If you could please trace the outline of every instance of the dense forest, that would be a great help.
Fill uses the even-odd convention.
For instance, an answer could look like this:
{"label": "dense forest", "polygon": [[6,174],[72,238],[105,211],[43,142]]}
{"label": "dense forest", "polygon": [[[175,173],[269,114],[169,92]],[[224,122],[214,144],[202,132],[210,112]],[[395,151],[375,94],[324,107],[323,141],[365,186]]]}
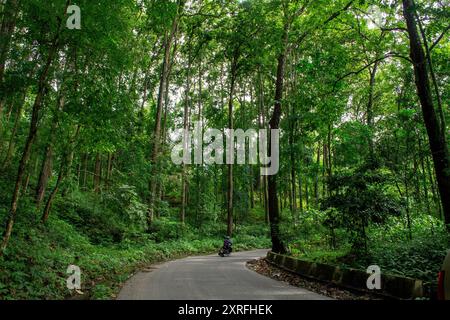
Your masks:
{"label": "dense forest", "polygon": [[[225,235],[232,236],[237,250],[272,247],[273,251],[360,269],[376,263],[384,271],[426,280],[432,287],[450,240],[450,159],[449,155],[450,49],[450,2],[446,0],[132,0],[98,1],[86,0],[1,0],[0,85],[0,299],[56,299],[71,295],[65,286],[67,265],[79,265],[83,273],[83,288],[94,298],[111,298],[118,284],[141,265],[185,255],[218,250]],[[181,142],[176,132],[181,129],[205,133],[208,129],[279,130],[279,170],[273,175],[261,175],[261,163],[225,161],[210,164],[187,161],[179,165],[172,161],[174,147]],[[214,156],[235,157],[232,148]]]}

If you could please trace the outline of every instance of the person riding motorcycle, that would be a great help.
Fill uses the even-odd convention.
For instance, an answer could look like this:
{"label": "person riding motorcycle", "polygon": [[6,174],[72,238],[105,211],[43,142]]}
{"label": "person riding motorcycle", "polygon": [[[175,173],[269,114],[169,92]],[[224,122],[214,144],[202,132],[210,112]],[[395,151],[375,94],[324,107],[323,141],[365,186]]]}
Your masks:
{"label": "person riding motorcycle", "polygon": [[229,236],[226,236],[224,242],[223,248],[231,253],[232,251],[232,242]]}
{"label": "person riding motorcycle", "polygon": [[220,249],[219,254],[220,256],[224,257],[225,255],[229,255],[232,251],[232,242],[229,236],[226,236],[224,240],[224,243],[222,248]]}

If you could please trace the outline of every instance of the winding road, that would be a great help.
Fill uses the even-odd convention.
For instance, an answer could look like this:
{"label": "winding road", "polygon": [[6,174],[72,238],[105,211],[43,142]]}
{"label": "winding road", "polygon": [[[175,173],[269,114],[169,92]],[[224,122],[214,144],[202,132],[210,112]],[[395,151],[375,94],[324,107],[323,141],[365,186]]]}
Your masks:
{"label": "winding road", "polygon": [[117,297],[118,300],[324,300],[329,298],[310,291],[268,278],[248,269],[245,265],[247,261],[265,256],[268,250],[257,250],[251,251],[234,253],[229,257],[222,258],[216,255],[190,257],[161,264],[139,272],[127,281]]}

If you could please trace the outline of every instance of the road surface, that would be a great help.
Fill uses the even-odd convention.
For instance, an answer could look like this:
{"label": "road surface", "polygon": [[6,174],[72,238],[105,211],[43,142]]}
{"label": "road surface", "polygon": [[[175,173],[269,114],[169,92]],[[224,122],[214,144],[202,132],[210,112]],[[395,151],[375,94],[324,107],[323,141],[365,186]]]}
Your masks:
{"label": "road surface", "polygon": [[222,258],[217,255],[190,257],[165,263],[139,272],[127,281],[118,296],[118,300],[321,300],[330,298],[268,278],[246,268],[247,261],[265,256],[268,250],[251,251],[234,253],[229,257]]}

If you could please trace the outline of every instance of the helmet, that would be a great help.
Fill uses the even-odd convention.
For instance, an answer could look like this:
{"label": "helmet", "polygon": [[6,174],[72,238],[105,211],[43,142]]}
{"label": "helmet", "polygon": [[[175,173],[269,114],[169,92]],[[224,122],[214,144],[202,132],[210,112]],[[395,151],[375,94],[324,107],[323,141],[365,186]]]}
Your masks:
{"label": "helmet", "polygon": [[230,237],[229,236],[225,236],[225,239],[230,239]]}

